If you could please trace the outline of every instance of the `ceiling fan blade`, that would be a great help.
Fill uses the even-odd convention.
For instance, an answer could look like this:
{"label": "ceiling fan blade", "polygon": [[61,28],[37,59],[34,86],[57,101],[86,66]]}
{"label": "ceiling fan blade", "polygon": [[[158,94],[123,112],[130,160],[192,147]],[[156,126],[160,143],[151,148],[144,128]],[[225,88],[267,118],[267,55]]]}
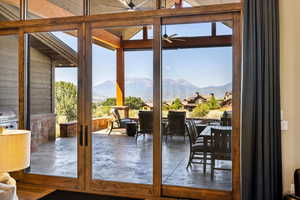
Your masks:
{"label": "ceiling fan blade", "polygon": [[173,43],[172,39],[171,41],[170,38],[165,38],[166,41],[170,43]]}
{"label": "ceiling fan blade", "polygon": [[142,6],[148,2],[150,1],[148,0],[144,0],[144,1],[136,5],[136,8],[138,8]]}
{"label": "ceiling fan blade", "polygon": [[100,4],[99,6],[103,7],[101,8],[107,8],[105,9],[110,8],[125,9],[123,10],[129,9],[127,7],[117,6],[105,4]]}
{"label": "ceiling fan blade", "polygon": [[180,41],[185,42],[187,40],[176,38],[172,38],[172,40],[176,41]]}
{"label": "ceiling fan blade", "polygon": [[126,8],[130,8],[127,1],[125,0],[118,0],[119,2],[123,4]]}
{"label": "ceiling fan blade", "polygon": [[171,38],[172,38],[178,35],[179,34],[173,34],[168,37]]}

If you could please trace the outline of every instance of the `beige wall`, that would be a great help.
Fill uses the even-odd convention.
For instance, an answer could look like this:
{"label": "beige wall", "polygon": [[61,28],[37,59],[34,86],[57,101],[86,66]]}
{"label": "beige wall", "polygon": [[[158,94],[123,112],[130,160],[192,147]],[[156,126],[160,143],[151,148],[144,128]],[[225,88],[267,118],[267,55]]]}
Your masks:
{"label": "beige wall", "polygon": [[281,53],[280,57],[281,61],[281,96],[283,115],[284,119],[289,121],[289,130],[283,133],[282,137],[283,143],[282,152],[283,150],[283,178],[284,192],[289,192],[290,190],[291,183],[293,183],[293,170],[300,167],[300,20],[300,0],[279,0],[280,4],[280,27]]}

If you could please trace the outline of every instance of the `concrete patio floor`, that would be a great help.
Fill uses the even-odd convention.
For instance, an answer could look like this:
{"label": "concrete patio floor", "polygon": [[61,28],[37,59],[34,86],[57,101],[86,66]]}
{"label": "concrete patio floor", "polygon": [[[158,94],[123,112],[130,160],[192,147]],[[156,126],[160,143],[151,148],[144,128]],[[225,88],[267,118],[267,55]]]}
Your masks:
{"label": "concrete patio floor", "polygon": [[[125,135],[123,130],[117,130],[109,136],[99,133],[93,133],[93,179],[148,184],[152,184],[152,135],[147,135],[146,137],[140,136],[137,142],[134,137],[129,137]],[[189,149],[189,145],[188,138],[185,142],[183,137],[175,137],[167,143],[163,141],[163,153],[162,157],[163,161],[163,184],[171,185],[192,187],[225,190],[231,190],[231,171],[216,170],[214,180],[211,180],[209,166],[206,174],[203,174],[202,165],[195,164],[187,170],[186,167],[188,161]],[[36,152],[32,153],[31,158],[31,162],[30,173],[54,176],[77,177],[77,142],[75,137],[71,138],[59,138],[54,142],[41,145]],[[231,162],[222,161],[219,165],[231,167]]]}

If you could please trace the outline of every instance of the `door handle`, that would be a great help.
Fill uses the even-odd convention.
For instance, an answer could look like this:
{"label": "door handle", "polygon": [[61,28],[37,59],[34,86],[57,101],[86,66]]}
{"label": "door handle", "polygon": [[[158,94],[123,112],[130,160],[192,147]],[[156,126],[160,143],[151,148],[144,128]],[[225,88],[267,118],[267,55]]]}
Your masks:
{"label": "door handle", "polygon": [[88,126],[85,126],[85,146],[88,146]]}
{"label": "door handle", "polygon": [[83,146],[83,125],[80,125],[80,133],[79,131],[80,137],[79,139],[80,141],[79,140],[80,146]]}

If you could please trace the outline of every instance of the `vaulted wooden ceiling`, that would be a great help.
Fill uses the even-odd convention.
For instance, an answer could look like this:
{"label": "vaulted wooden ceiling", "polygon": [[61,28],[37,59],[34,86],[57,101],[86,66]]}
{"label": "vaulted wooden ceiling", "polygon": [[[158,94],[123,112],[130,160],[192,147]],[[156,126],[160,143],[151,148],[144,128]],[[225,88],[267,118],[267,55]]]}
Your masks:
{"label": "vaulted wooden ceiling", "polygon": [[[78,15],[82,15],[83,5],[83,1],[77,0],[29,0],[29,12],[31,18],[38,18],[61,17],[74,16]],[[101,45],[112,48],[116,48],[120,47],[120,42],[121,38],[124,40],[128,40],[134,36],[137,33],[142,30],[142,27],[127,27],[125,28],[111,29],[94,31],[93,34],[94,42]],[[91,0],[91,14],[97,14],[110,13],[131,11],[127,4],[131,0]],[[217,4],[237,2],[241,0],[165,0],[167,1],[162,0],[163,7],[166,3],[167,8],[173,7],[177,3],[184,1],[192,6],[197,6],[213,4]],[[133,9],[140,10],[144,10],[155,9],[156,0],[132,0],[132,1],[136,7]],[[9,4],[15,6],[19,6],[19,0],[1,0]]]}

